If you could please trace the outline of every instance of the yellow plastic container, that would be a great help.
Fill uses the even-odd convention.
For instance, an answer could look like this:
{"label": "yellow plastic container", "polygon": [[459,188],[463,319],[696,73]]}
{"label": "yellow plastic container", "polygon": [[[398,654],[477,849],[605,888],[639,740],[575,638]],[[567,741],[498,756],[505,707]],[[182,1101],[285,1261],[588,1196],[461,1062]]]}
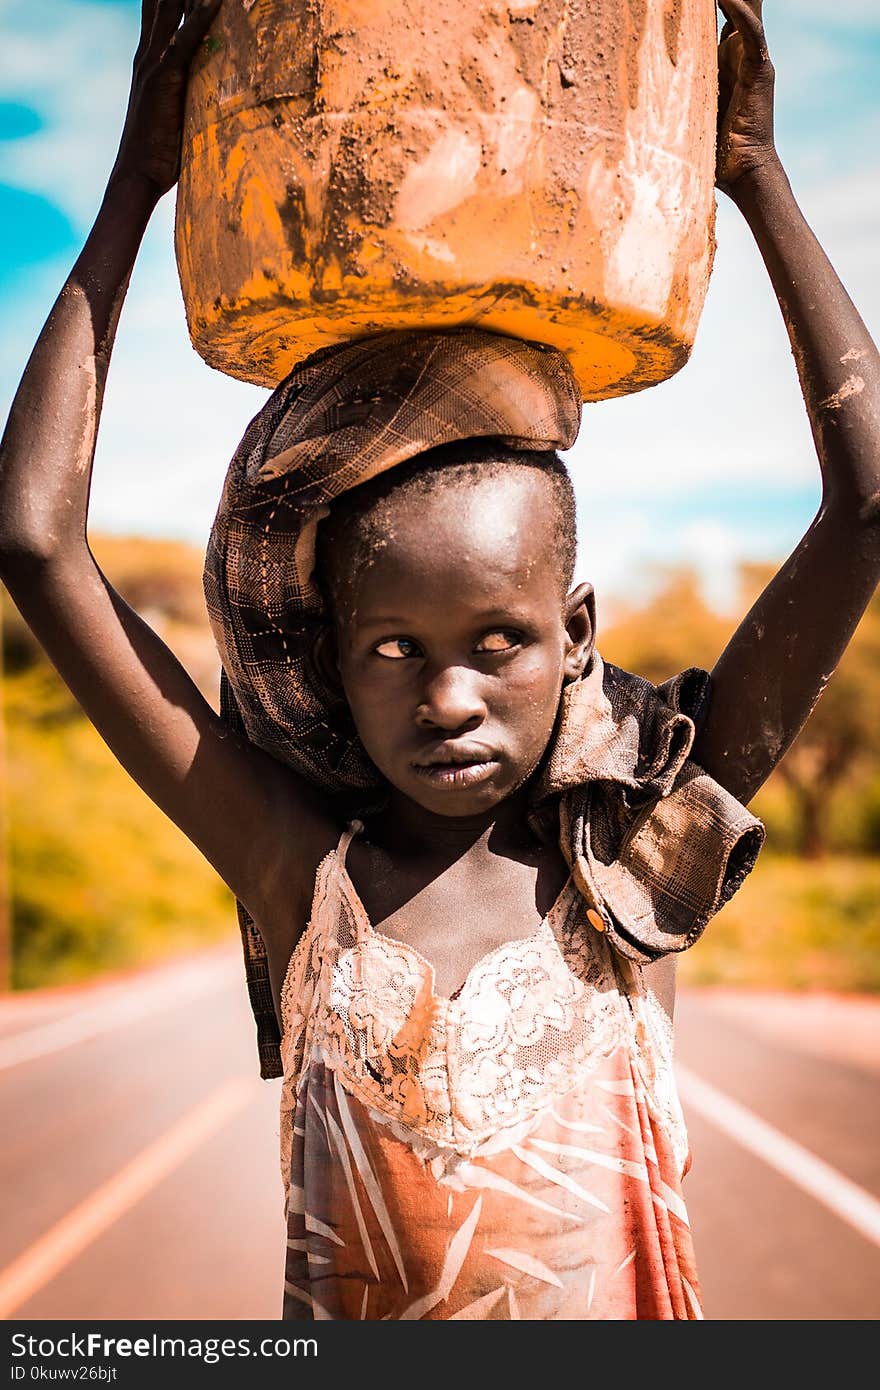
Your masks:
{"label": "yellow plastic container", "polygon": [[586,401],[635,391],[670,376],[689,356],[704,299],[713,253],[716,25],[714,0],[366,0],[225,0],[190,82],[177,210],[176,249],[191,338],[207,363],[233,376],[272,387],[304,356],[329,342],[386,329],[467,324],[559,346],[570,358]]}

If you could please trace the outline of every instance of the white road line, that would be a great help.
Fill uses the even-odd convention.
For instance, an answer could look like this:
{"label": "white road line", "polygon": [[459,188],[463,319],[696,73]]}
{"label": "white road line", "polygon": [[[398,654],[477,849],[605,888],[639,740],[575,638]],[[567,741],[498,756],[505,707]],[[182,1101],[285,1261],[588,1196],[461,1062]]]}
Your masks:
{"label": "white road line", "polygon": [[260,1084],[256,1078],[233,1078],[219,1087],[126,1165],[75,1207],[0,1273],[0,1318],[6,1319],[51,1280],[107,1229],[255,1097]]}
{"label": "white road line", "polygon": [[241,973],[233,958],[225,958],[175,968],[145,982],[122,986],[108,999],[66,1015],[52,1022],[38,1026],[0,1040],[0,1071],[45,1056],[112,1030],[149,1017],[164,1010],[230,987]]}
{"label": "white road line", "polygon": [[801,1145],[681,1065],[676,1063],[679,1094],[684,1103],[831,1211],[873,1244],[880,1246],[880,1201]]}

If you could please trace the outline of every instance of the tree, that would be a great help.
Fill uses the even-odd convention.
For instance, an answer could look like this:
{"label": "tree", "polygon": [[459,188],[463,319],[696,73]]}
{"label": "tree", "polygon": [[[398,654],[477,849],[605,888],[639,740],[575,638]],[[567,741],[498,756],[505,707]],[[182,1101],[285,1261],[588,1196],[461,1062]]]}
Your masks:
{"label": "tree", "polygon": [[616,616],[606,632],[600,629],[598,644],[603,657],[658,684],[692,665],[711,669],[732,630],[732,621],[709,607],[704,600],[696,573],[687,569],[672,569],[663,572],[661,585],[647,603],[639,607],[616,605]]}
{"label": "tree", "polygon": [[[794,811],[793,844],[797,853],[816,858],[829,848],[829,818],[834,793],[879,770],[880,760],[880,594],[873,599],[839,665],[807,723],[767,786],[785,784]],[[689,570],[669,570],[661,587],[643,607],[623,609],[608,631],[600,636],[600,651],[610,660],[657,683],[694,664],[711,670],[738,620],[719,615],[705,604],[696,575]],[[740,567],[741,595],[737,613],[744,614],[775,572],[775,566],[750,564]]]}
{"label": "tree", "polygon": [[[858,773],[878,768],[880,761],[880,593],[873,598],[839,664],[800,735],[780,763],[776,776],[785,783],[795,803],[797,824],[796,849],[806,857],[817,858],[829,848],[829,813],[833,794]],[[747,604],[762,589],[774,571],[772,566],[744,565],[741,572]]]}

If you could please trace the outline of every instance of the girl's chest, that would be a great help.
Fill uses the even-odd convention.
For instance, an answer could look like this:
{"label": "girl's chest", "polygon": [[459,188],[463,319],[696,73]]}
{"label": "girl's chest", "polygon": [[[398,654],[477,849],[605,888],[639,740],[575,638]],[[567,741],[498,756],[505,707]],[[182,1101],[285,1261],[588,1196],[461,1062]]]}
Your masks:
{"label": "girl's chest", "polygon": [[346,869],[374,933],[405,943],[432,966],[436,994],[449,998],[455,995],[477,963],[505,943],[534,936],[567,881],[567,867],[558,851],[544,854],[538,863],[503,861],[491,871],[460,861],[424,884],[416,877],[398,872],[371,851],[371,847],[363,844],[351,848]]}

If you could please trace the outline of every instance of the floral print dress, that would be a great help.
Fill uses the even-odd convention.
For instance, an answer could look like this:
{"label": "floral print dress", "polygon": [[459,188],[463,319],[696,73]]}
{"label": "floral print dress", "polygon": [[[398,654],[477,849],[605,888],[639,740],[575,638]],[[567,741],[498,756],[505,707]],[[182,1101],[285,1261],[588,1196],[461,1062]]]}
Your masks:
{"label": "floral print dress", "polygon": [[282,993],[281,1158],[288,1232],[283,1317],[290,1319],[682,1319],[702,1317],[682,1181],[688,1158],[687,1136],[673,1078],[671,1025],[639,974],[592,925],[571,878],[534,934],[501,945],[478,961],[453,999],[435,993],[432,966],[407,944],[374,931],[345,868],[347,844],[360,827],[356,821],[318,868],[311,919],[291,958]]}

